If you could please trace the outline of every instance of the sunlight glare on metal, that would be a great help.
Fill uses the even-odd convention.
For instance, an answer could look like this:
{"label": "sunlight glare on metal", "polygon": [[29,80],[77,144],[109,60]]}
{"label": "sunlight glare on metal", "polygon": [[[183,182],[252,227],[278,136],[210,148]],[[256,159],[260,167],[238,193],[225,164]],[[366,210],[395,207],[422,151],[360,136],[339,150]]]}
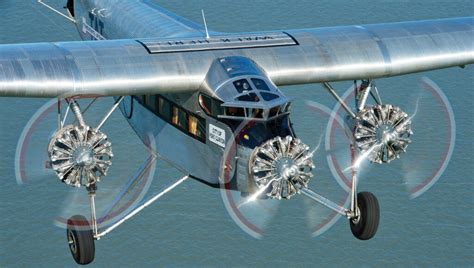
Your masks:
{"label": "sunlight glare on metal", "polygon": [[274,178],[267,183],[267,184],[252,195],[245,200],[245,201],[238,205],[238,208],[240,208],[244,205],[251,203],[257,200],[259,196],[265,192],[272,183],[278,180],[278,178]]}
{"label": "sunlight glare on metal", "polygon": [[352,169],[358,169],[364,160],[366,160],[371,153],[378,147],[382,145],[382,143],[377,143],[372,146],[372,147],[357,158],[353,165],[343,170],[346,172]]}
{"label": "sunlight glare on metal", "polygon": [[322,135],[320,135],[318,143],[313,151],[310,151],[312,152],[308,155],[311,155],[312,158],[316,152],[318,152],[321,146],[322,140]]}
{"label": "sunlight glare on metal", "polygon": [[403,128],[407,124],[412,122],[412,121],[416,116],[418,112],[419,107],[419,103],[421,99],[421,97],[418,97],[416,102],[415,109],[415,110],[412,116],[409,117],[409,119],[399,126],[398,125],[397,130]]}

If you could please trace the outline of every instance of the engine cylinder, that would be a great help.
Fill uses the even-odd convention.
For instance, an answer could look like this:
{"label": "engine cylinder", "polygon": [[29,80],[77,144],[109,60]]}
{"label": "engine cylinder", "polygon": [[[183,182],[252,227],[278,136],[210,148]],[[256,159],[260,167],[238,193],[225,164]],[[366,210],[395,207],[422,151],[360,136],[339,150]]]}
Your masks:
{"label": "engine cylinder", "polygon": [[402,153],[405,152],[407,147],[411,142],[410,138],[413,133],[411,126],[411,118],[399,108],[388,104],[384,105],[377,105],[370,107],[366,107],[357,114],[353,131],[355,145],[360,152],[371,162],[380,164],[387,163],[399,158]]}
{"label": "engine cylinder", "polygon": [[73,125],[69,125],[62,128],[53,135],[48,147],[48,152],[52,169],[54,170],[61,181],[69,185],[76,187],[84,186],[89,187],[95,185],[102,177],[106,176],[109,168],[112,164],[111,160],[113,156],[112,149],[112,145],[105,134],[88,126],[84,125],[77,126]]}

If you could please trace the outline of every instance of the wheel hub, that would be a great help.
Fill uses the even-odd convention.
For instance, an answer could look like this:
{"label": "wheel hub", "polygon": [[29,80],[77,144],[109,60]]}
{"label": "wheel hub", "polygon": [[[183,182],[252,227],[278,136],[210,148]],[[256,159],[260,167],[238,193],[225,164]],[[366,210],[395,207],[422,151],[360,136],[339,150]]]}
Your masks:
{"label": "wheel hub", "polygon": [[70,249],[73,254],[75,254],[77,253],[76,240],[72,231],[70,230],[68,230],[68,242]]}
{"label": "wheel hub", "polygon": [[77,166],[84,167],[89,167],[93,166],[96,162],[94,158],[93,149],[89,146],[79,146],[72,154],[73,159]]}

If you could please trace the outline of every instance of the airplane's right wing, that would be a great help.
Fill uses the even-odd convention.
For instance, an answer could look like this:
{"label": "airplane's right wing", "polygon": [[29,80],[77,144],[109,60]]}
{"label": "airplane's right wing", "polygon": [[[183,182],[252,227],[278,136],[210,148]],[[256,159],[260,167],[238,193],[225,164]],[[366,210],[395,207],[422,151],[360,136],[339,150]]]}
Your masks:
{"label": "airplane's right wing", "polygon": [[227,56],[243,56],[252,59],[264,70],[276,85],[286,85],[386,77],[458,66],[463,66],[474,63],[474,17],[453,19],[359,26],[354,26],[257,33],[231,34],[214,36],[208,39],[199,36],[174,39],[151,39],[56,43],[0,45],[0,96],[31,97],[67,97],[81,95],[102,95],[107,96],[153,94],[172,92],[192,91],[200,88],[214,60]]}

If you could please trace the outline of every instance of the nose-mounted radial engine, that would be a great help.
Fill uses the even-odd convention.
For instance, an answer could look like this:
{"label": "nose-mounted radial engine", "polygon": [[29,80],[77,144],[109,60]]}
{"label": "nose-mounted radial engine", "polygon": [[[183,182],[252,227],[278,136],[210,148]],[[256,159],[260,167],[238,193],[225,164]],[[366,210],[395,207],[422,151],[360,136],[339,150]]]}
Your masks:
{"label": "nose-mounted radial engine", "polygon": [[290,136],[284,138],[278,137],[268,141],[254,150],[249,163],[257,187],[261,189],[270,188],[266,195],[271,198],[276,199],[289,199],[293,196],[298,193],[299,189],[303,187],[308,187],[309,180],[313,177],[312,171],[315,167],[312,160],[313,152],[309,152],[310,148],[299,140]]}
{"label": "nose-mounted radial engine", "polygon": [[[308,146],[295,137],[289,118],[290,102],[272,82],[262,68],[248,58],[232,56],[216,60],[209,71],[203,91],[208,91],[221,101],[222,111],[217,116],[220,122],[230,127],[232,134],[235,138],[236,144],[235,157],[227,155],[228,162],[224,166],[235,166],[234,180],[235,188],[242,192],[251,194],[256,192],[273,199],[289,199],[299,192],[300,187],[307,187],[309,180],[314,176],[311,172],[314,167],[312,160],[313,154]],[[231,177],[229,168],[225,170],[224,176]],[[212,107],[202,107],[206,110],[212,111]],[[231,159],[238,159],[233,164]]]}
{"label": "nose-mounted radial engine", "polygon": [[[336,212],[349,218],[352,232],[359,239],[369,239],[375,235],[379,220],[379,203],[373,194],[365,192],[357,193],[357,171],[353,172],[351,200],[350,208],[343,207],[331,201],[308,188],[309,182],[313,175],[314,164],[312,159],[316,150],[312,150],[295,136],[289,117],[289,101],[274,85],[260,66],[248,58],[240,57],[226,57],[215,61],[208,74],[203,90],[208,92],[221,101],[221,109],[215,116],[218,122],[230,127],[232,139],[236,141],[235,155],[229,154],[223,165],[226,177],[232,177],[233,187],[246,195],[246,203],[257,198],[289,199],[297,194],[301,194],[328,207]],[[375,107],[364,106],[372,88],[368,86],[357,92],[357,114],[352,111],[336,93],[328,83],[324,84],[348,112],[356,145],[353,150],[359,149],[362,155],[367,155],[374,162],[389,162],[398,156],[408,145],[411,132],[409,118],[401,110],[390,105],[383,105],[380,100]],[[212,106],[203,108],[207,113],[213,110]],[[202,104],[208,103],[202,99]],[[372,93],[374,97],[379,95]]]}
{"label": "nose-mounted radial engine", "polygon": [[[308,183],[313,176],[312,171],[315,167],[312,159],[316,150],[311,151],[309,147],[296,138],[292,130],[287,133],[278,133],[261,140],[246,150],[252,150],[247,155],[248,175],[256,188],[251,193],[250,200],[264,197],[274,199],[289,199],[298,193],[322,204],[340,214],[346,216],[349,220],[352,233],[358,238],[364,240],[372,238],[377,231],[379,220],[379,205],[377,199],[371,192],[357,192],[358,162],[362,159],[367,159],[374,163],[388,163],[400,157],[411,141],[410,137],[413,133],[411,129],[411,118],[399,108],[389,104],[383,104],[376,88],[372,81],[363,81],[361,85],[356,88],[356,108],[355,112],[339,97],[329,83],[323,84],[347,112],[349,116],[347,121],[353,141],[351,148],[353,155],[351,198],[350,208],[343,207],[331,201],[308,188]],[[370,94],[377,104],[371,106],[365,105]],[[271,128],[266,127],[266,131],[271,133]],[[251,130],[259,130],[255,126]],[[241,155],[236,158],[244,159]]]}

